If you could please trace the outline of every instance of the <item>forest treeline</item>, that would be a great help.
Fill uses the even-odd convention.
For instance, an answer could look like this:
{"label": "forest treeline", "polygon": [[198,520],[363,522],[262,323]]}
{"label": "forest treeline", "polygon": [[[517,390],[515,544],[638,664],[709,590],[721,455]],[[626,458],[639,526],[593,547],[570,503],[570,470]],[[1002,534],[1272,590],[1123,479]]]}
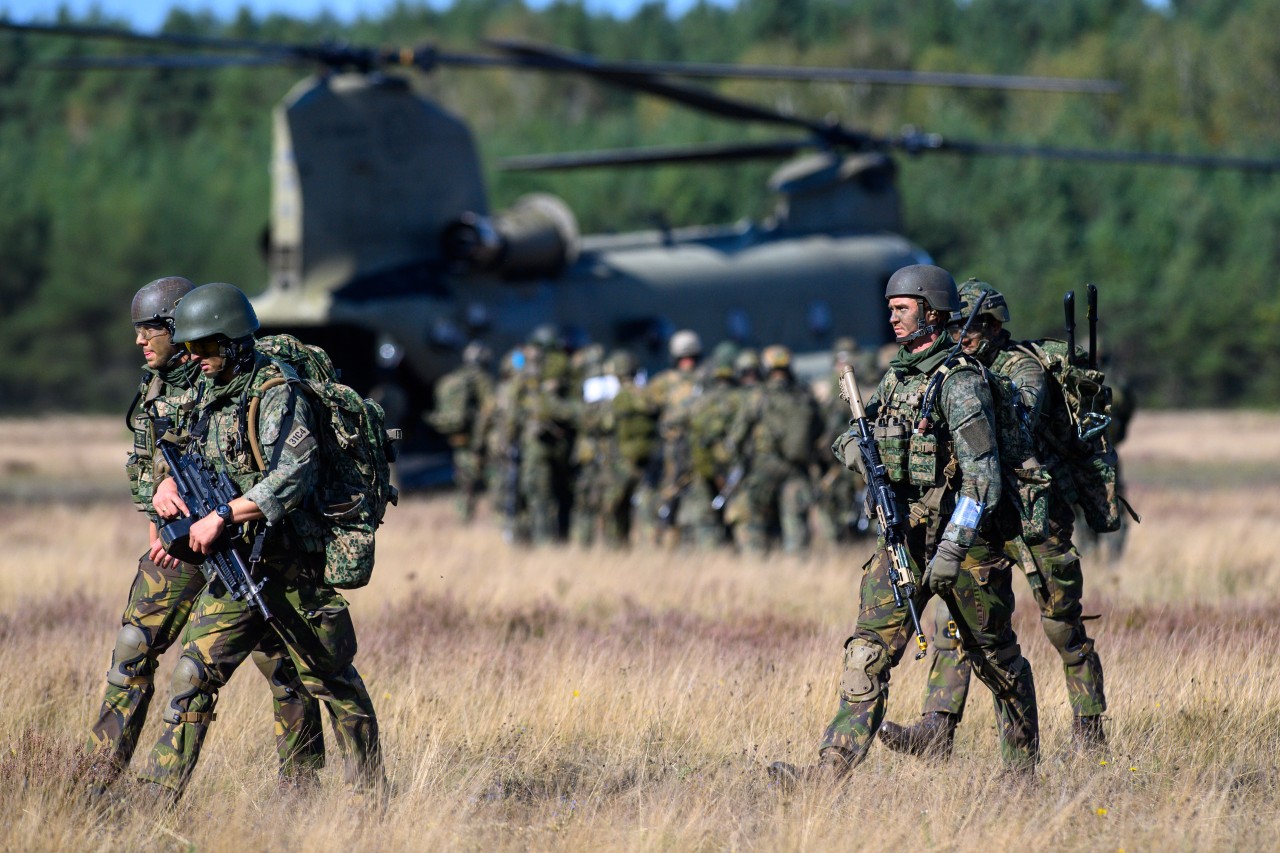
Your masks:
{"label": "forest treeline", "polygon": [[[911,125],[963,139],[1269,157],[1280,155],[1280,5],[1268,0],[1176,0],[1157,8],[1136,0],[743,0],[728,8],[702,1],[677,17],[655,2],[622,19],[590,11],[578,0],[531,9],[518,0],[459,0],[443,11],[403,2],[381,17],[344,23],[242,13],[232,21],[174,11],[163,32],[301,43],[336,37],[360,44],[435,42],[452,49],[480,49],[486,37],[522,37],[611,58],[814,65],[1108,78],[1122,82],[1124,93],[1108,96],[739,81],[708,84],[726,94],[884,134]],[[57,58],[141,51],[116,44],[2,32],[0,39],[0,413],[121,407],[140,361],[128,328],[128,300],[140,285],[162,273],[236,282],[255,293],[267,280],[259,245],[267,222],[271,107],[307,69],[279,68],[56,71],[40,65]],[[1280,398],[1280,287],[1280,176],[936,154],[898,158],[908,235],[959,276],[980,275],[1008,293],[1019,336],[1051,335],[1061,328],[1061,294],[1090,280],[1101,288],[1103,344],[1150,406],[1274,406]],[[509,71],[441,69],[415,83],[469,122],[481,146],[494,209],[535,188],[565,197],[587,233],[650,226],[656,217],[673,224],[726,222],[768,214],[770,163],[533,175],[501,173],[496,162],[513,154],[774,137],[777,132],[726,121],[570,76]],[[119,25],[109,18],[63,16],[59,23]]]}

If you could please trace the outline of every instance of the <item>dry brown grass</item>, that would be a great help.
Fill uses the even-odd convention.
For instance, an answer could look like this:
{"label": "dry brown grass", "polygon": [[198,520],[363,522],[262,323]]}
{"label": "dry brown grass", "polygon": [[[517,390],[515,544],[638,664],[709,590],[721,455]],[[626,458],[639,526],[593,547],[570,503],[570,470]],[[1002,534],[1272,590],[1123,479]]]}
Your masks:
{"label": "dry brown grass", "polygon": [[[1067,751],[1069,720],[1058,659],[1040,633],[1034,608],[1019,610],[1018,629],[1038,677],[1045,756],[1034,785],[1013,787],[997,774],[991,705],[980,685],[960,731],[956,758],[944,766],[903,759],[877,747],[847,787],[784,796],[768,784],[761,768],[771,760],[807,761],[834,705],[840,643],[851,627],[861,551],[764,561],[718,555],[508,549],[488,524],[459,528],[446,498],[412,499],[394,511],[379,540],[380,564],[372,587],[350,593],[361,641],[358,663],[378,704],[391,776],[399,791],[384,814],[352,801],[340,782],[336,758],[320,792],[304,799],[275,792],[268,694],[252,666],[224,690],[219,715],[188,796],[173,814],[93,809],[77,797],[80,741],[101,693],[112,637],[142,541],[140,517],[129,508],[119,470],[127,440],[114,420],[0,425],[0,829],[0,849],[160,849],[216,851],[311,849],[670,850],[874,848],[1016,850],[1266,849],[1280,833],[1275,755],[1280,748],[1280,623],[1274,616],[1279,567],[1271,555],[1280,484],[1257,473],[1280,470],[1280,417],[1190,414],[1140,417],[1127,450],[1134,502],[1146,516],[1121,563],[1088,566],[1088,607],[1108,675],[1112,748],[1107,760],[1077,758]],[[925,667],[907,660],[895,672],[891,717],[916,715]],[[88,443],[75,466],[47,464],[47,447],[72,435]],[[78,471],[91,483],[114,484],[119,497],[99,500],[72,482],[73,502],[53,498]],[[161,666],[161,702],[173,654]]]}

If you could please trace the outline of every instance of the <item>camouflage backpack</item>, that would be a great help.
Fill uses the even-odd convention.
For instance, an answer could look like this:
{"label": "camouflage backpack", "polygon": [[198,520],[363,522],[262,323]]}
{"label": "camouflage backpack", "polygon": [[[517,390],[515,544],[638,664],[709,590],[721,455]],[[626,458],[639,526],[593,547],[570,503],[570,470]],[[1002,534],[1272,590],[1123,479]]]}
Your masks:
{"label": "camouflage backpack", "polygon": [[[957,356],[955,365],[938,368],[943,374],[961,364],[967,364],[984,374],[991,393],[996,423],[996,435],[1001,465],[1001,496],[994,513],[995,525],[1008,540],[1019,537],[1028,545],[1042,544],[1048,537],[1048,503],[1053,482],[1049,470],[1036,458],[1034,438],[1028,430],[1018,403],[1017,389],[1011,380],[986,368],[973,358],[964,354]],[[934,393],[941,393],[940,380]]]}
{"label": "camouflage backpack", "polygon": [[[386,430],[383,408],[338,381],[338,374],[325,350],[305,344],[290,335],[271,335],[258,340],[257,349],[274,360],[290,366],[298,377],[297,384],[315,406],[322,471],[316,495],[319,510],[325,522],[325,582],[340,588],[358,588],[368,583],[374,566],[374,536],[388,505],[397,503],[398,492],[391,483],[390,464],[395,458],[394,442],[400,438],[400,430]],[[253,454],[259,465],[266,467],[256,433],[256,400],[249,400],[249,438]],[[279,379],[263,383],[257,395],[285,381]]]}
{"label": "camouflage backpack", "polygon": [[618,451],[625,460],[636,465],[644,465],[649,461],[657,447],[658,432],[657,427],[658,409],[643,388],[628,384],[622,387],[612,401],[613,414]]}
{"label": "camouflage backpack", "polygon": [[476,374],[474,370],[463,368],[447,374],[437,382],[434,389],[435,407],[428,417],[429,424],[444,436],[468,433],[475,421],[481,402],[479,390],[476,384]]}
{"label": "camouflage backpack", "polygon": [[1048,383],[1050,398],[1046,401],[1045,416],[1040,419],[1038,436],[1061,462],[1063,470],[1056,483],[1068,503],[1079,506],[1089,527],[1099,533],[1115,531],[1121,525],[1121,506],[1138,522],[1139,517],[1119,493],[1117,482],[1118,457],[1109,437],[1108,429],[1112,420],[1112,389],[1106,384],[1103,372],[1089,366],[1086,354],[1078,347],[1072,352],[1067,342],[1053,338],[1019,343],[1019,348],[1036,358],[1053,381]]}

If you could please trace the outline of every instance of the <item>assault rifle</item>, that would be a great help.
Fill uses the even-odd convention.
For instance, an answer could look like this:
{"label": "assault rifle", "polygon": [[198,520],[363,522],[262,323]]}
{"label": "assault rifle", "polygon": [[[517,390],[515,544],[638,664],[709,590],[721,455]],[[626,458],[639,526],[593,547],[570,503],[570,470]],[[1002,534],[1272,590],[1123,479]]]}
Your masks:
{"label": "assault rifle", "polygon": [[723,485],[711,502],[711,508],[716,511],[723,509],[729,500],[738,489],[746,475],[747,467],[747,462],[743,460],[735,463],[729,472]]}
{"label": "assault rifle", "polygon": [[874,509],[888,555],[888,570],[896,607],[907,607],[919,650],[915,657],[920,660],[926,653],[928,646],[922,630],[914,599],[916,583],[906,545],[906,531],[902,516],[863,406],[852,365],[842,364],[839,368],[839,378],[842,398],[849,402],[857,435],[856,439],[865,471],[868,497]]}
{"label": "assault rifle", "polygon": [[240,532],[240,525],[228,523],[209,554],[200,554],[190,548],[188,537],[193,523],[215,512],[216,508],[240,496],[239,490],[228,476],[215,470],[198,453],[182,453],[169,430],[172,424],[168,418],[154,418],[157,446],[169,468],[179,496],[191,514],[187,517],[169,521],[159,528],[159,534],[167,554],[194,565],[211,565],[215,576],[224,586],[233,599],[245,601],[256,607],[266,621],[274,619],[261,593],[266,578],[254,583],[251,567],[233,544]]}

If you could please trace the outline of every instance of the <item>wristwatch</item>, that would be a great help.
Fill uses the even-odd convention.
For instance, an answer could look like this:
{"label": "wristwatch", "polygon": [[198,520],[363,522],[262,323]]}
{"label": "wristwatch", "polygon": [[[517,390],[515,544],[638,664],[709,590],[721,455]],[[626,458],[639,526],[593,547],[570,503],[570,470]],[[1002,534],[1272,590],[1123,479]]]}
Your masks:
{"label": "wristwatch", "polygon": [[224,503],[216,506],[214,512],[218,516],[228,523],[232,521],[233,512],[229,505]]}

